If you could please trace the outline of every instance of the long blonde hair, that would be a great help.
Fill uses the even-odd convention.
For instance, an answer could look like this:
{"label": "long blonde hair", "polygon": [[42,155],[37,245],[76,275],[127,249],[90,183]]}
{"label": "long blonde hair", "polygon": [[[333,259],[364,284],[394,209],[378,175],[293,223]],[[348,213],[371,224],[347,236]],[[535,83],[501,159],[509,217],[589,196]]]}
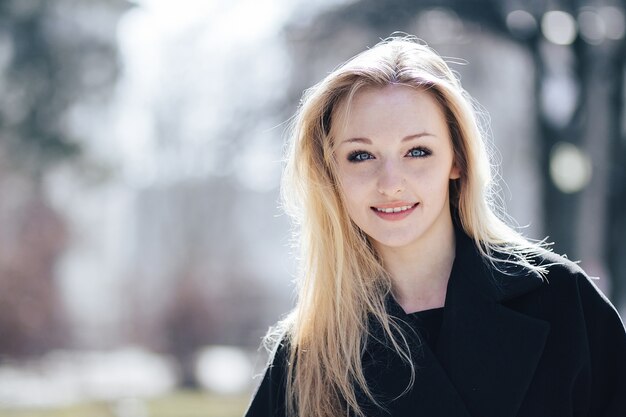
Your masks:
{"label": "long blonde hair", "polygon": [[298,299],[294,310],[268,334],[268,340],[280,334],[288,352],[286,405],[288,416],[334,417],[351,413],[364,416],[357,392],[361,392],[376,405],[375,394],[368,388],[361,365],[361,356],[368,333],[368,319],[374,319],[380,326],[395,350],[411,368],[412,381],[415,374],[408,345],[399,326],[385,310],[385,299],[391,290],[391,281],[379,258],[363,232],[351,221],[343,204],[336,178],[331,130],[333,111],[341,100],[349,100],[363,87],[382,87],[395,84],[407,85],[430,93],[440,105],[449,126],[455,161],[462,175],[450,183],[450,203],[454,218],[474,241],[484,257],[495,263],[494,251],[504,252],[509,255],[505,261],[525,266],[541,272],[541,267],[533,264],[532,259],[540,250],[540,246],[529,242],[500,219],[492,191],[492,170],[481,130],[471,100],[443,59],[434,51],[413,38],[393,37],[354,57],[305,93],[293,123],[281,188],[284,208],[293,218],[301,256],[297,288]]}

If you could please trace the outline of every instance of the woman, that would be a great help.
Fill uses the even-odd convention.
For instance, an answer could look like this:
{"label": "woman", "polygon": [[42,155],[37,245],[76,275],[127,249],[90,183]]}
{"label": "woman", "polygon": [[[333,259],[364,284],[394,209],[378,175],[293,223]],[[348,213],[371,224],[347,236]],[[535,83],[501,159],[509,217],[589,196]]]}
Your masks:
{"label": "woman", "polygon": [[618,314],[577,265],[528,241],[506,225],[496,214],[490,192],[490,165],[471,102],[450,69],[435,52],[409,38],[391,38],[351,59],[306,93],[296,119],[282,183],[286,210],[296,219],[301,253],[297,306],[267,337],[275,341],[274,354],[246,416],[472,416],[476,417],[551,416],[626,416],[626,335]]}

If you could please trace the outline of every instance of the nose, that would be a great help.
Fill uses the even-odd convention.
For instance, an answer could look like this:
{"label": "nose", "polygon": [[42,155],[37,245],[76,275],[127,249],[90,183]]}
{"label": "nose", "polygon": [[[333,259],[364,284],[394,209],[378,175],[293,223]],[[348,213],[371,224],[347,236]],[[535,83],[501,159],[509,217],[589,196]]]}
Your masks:
{"label": "nose", "polygon": [[406,183],[404,175],[399,167],[394,163],[390,161],[382,164],[379,172],[377,185],[379,194],[390,196],[394,196],[403,192],[405,188],[405,183]]}

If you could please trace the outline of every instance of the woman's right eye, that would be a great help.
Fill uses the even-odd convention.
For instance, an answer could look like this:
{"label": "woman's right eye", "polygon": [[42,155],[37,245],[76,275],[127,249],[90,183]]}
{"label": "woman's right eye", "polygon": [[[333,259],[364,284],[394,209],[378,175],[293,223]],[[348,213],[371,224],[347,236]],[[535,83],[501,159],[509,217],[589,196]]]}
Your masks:
{"label": "woman's right eye", "polygon": [[353,162],[361,162],[369,159],[373,159],[373,157],[370,153],[363,151],[354,151],[348,155],[348,161]]}

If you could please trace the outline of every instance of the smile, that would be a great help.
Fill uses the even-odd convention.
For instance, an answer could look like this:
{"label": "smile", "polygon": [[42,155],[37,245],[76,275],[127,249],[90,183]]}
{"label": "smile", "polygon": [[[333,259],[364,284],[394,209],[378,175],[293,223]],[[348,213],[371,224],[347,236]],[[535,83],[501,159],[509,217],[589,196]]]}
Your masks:
{"label": "smile", "polygon": [[414,203],[413,205],[409,205],[391,208],[380,208],[374,207],[377,211],[387,213],[396,213],[406,211],[410,209],[416,205]]}
{"label": "smile", "polygon": [[379,217],[384,220],[396,221],[401,220],[407,217],[412,213],[419,203],[410,204],[404,203],[400,205],[393,207],[371,207],[372,211]]}

